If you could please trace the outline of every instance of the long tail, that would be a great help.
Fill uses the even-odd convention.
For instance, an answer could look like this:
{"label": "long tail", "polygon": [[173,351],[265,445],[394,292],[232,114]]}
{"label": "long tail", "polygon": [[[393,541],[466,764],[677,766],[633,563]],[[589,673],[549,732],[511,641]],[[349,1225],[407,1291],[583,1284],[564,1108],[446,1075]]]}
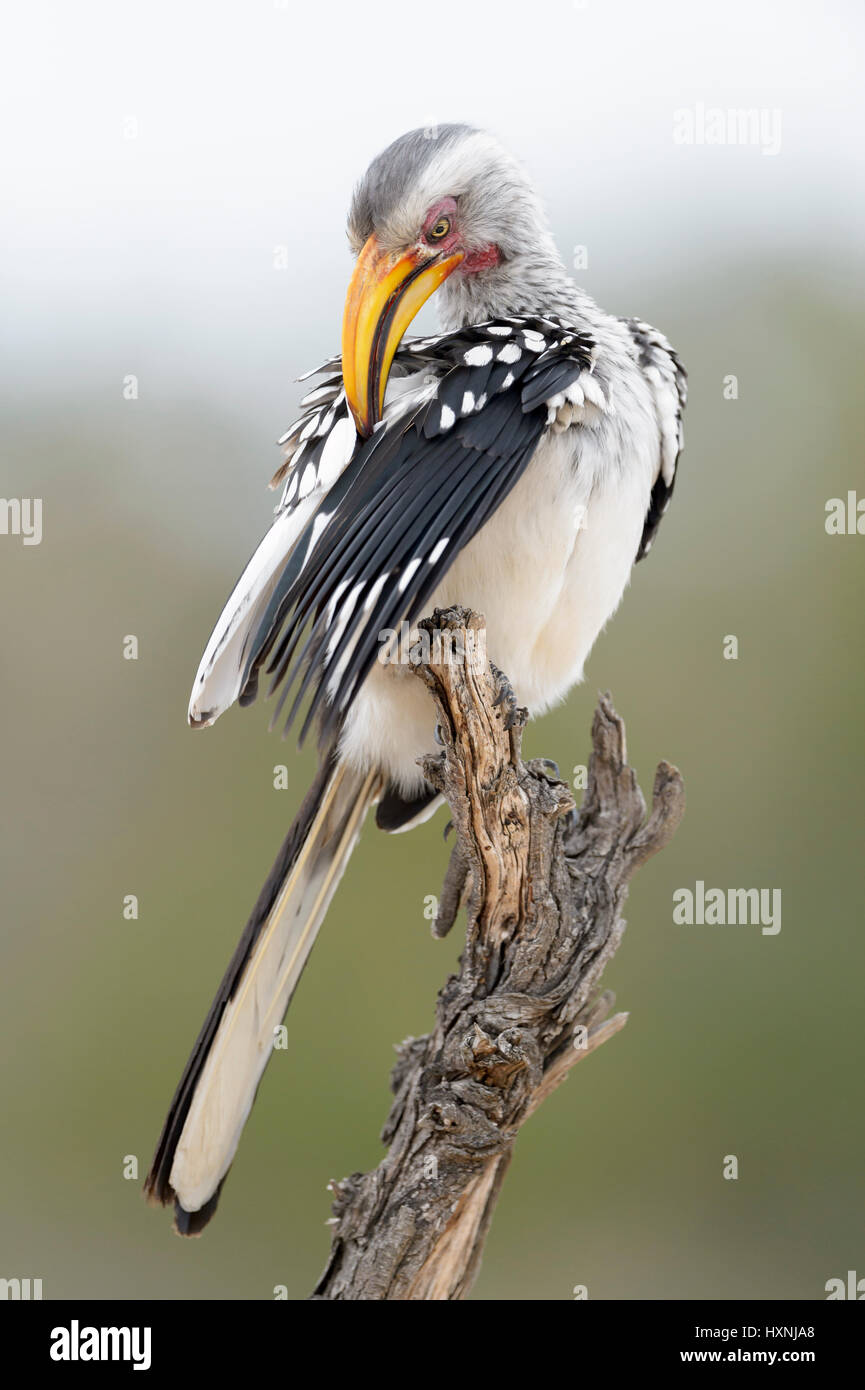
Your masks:
{"label": "long tail", "polygon": [[377,773],[361,776],[340,763],[325,762],[300,808],[245,928],[188,1061],[169,1111],[143,1191],[153,1203],[175,1204],[175,1228],[183,1235],[198,1235],[213,1214],[274,1043],[274,1031],[283,1018],[329,904],[356,841],[367,810],[381,790]]}

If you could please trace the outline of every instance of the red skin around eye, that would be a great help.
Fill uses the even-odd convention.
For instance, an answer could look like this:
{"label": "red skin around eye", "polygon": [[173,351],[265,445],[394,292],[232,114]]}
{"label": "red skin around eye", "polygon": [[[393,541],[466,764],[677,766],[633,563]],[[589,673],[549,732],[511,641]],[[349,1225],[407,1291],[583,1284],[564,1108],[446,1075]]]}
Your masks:
{"label": "red skin around eye", "polygon": [[494,244],[489,244],[470,253],[462,264],[462,269],[470,274],[496,266],[501,258],[498,246]]}
{"label": "red skin around eye", "polygon": [[450,231],[446,237],[429,243],[435,247],[436,251],[443,251],[447,253],[454,249],[459,239],[459,234],[457,224],[457,207],[454,198],[446,197],[433,204],[428,211],[423,224],[422,235],[426,241],[429,233],[441,217],[447,217],[451,225]]}
{"label": "red skin around eye", "polygon": [[[424,221],[422,234],[425,240],[429,232],[441,217],[447,217],[451,224],[451,230],[445,238],[430,243],[438,253],[448,254],[459,248],[460,232],[457,217],[457,206],[454,198],[446,197],[433,204],[428,211]],[[467,255],[460,268],[464,272],[473,273],[498,265],[500,258],[499,248],[494,244],[488,244],[473,251]]]}

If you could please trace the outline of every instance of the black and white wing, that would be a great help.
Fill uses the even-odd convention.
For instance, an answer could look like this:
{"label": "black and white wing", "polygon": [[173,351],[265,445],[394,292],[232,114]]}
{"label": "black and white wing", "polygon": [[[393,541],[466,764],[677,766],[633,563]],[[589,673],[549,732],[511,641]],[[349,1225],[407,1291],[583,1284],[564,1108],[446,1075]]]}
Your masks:
{"label": "black and white wing", "polygon": [[210,637],[195,678],[189,708],[189,722],[198,727],[212,723],[240,694],[240,680],[248,655],[248,643],[258,627],[278,579],[306,525],[328,488],[336,481],[354,454],[358,439],[343,388],[339,357],[316,369],[327,378],[301,400],[301,415],[278,442],[285,447],[285,460],[270,483],[272,488],[284,481],[283,495],[275,511],[275,520],[239,578]]}
{"label": "black and white wing", "polygon": [[[189,706],[189,722],[198,728],[214,722],[240,695],[240,678],[247,661],[249,641],[257,630],[278,579],[314,511],[349,463],[359,442],[344,390],[339,355],[299,378],[323,377],[300,401],[300,415],[277,442],[284,450],[284,460],[270,482],[271,489],[282,485],[281,499],[275,509],[275,520],[239,578],[213,630],[196,674]],[[418,370],[421,363],[404,347],[399,348],[390,373],[397,397],[401,380]]]}
{"label": "black and white wing", "polygon": [[659,438],[658,470],[654,483],[636,560],[642,559],[650,549],[661,520],[670,503],[683,443],[683,415],[687,398],[687,377],[683,365],[665,337],[649,325],[637,319],[624,320],[634,344],[636,359],[651,387]]}
{"label": "black and white wing", "polygon": [[285,725],[287,729],[308,691],[310,702],[301,737],[319,713],[325,741],[336,732],[345,712],[380,652],[380,634],[418,616],[454,559],[500,505],[523,472],[549,422],[548,402],[592,370],[592,342],[553,319],[499,320],[405,345],[400,352],[401,371],[417,367],[369,440],[363,442],[320,500],[271,589],[256,632],[249,635],[240,687],[241,704],[254,700],[262,667],[272,677],[269,694],[282,684],[275,720],[293,687],[296,694]]}
{"label": "black and white wing", "polygon": [[339,475],[347,453],[349,457],[354,447],[356,433],[344,391],[339,357],[330,359],[318,368],[304,374],[298,380],[305,381],[314,376],[324,376],[325,380],[320,382],[301,399],[301,414],[277,442],[285,451],[284,461],[271,480],[270,487],[275,489],[281,482],[285,484],[277,512],[291,508],[315,491],[326,490]]}

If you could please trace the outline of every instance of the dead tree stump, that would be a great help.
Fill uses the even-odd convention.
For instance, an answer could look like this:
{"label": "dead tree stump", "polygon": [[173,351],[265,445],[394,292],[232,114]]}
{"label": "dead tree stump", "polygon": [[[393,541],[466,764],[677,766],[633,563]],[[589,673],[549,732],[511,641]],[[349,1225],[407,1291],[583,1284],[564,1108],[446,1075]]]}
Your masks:
{"label": "dead tree stump", "polygon": [[506,680],[485,659],[483,617],[455,607],[421,622],[411,662],[434,698],[444,751],[423,761],[424,776],[448,799],[456,837],[433,931],[443,936],[465,904],[468,930],[458,973],[448,979],[438,998],[432,1033],[404,1041],[390,1082],[395,1098],[381,1137],[390,1150],[375,1170],[334,1183],[332,1249],[313,1298],[340,1300],[460,1299],[468,1294],[479,1267],[483,1243],[519,1129],[546,1096],[568,1076],[573,1065],[621,1029],[628,1014],[611,1014],[614,996],[597,991],[602,972],[621,942],[628,882],[635,869],[670,840],[684,811],[684,787],[678,770],[663,761],[656,771],[650,816],[626,754],[624,725],[605,694],[595,710],[587,789],[580,811],[552,763],[521,760],[521,735],[527,712],[515,708]]}

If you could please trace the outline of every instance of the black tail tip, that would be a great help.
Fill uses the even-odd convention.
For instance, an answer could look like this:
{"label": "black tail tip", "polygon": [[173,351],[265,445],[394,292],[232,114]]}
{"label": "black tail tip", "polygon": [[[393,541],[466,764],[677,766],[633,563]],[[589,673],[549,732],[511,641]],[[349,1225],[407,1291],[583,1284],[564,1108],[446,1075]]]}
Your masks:
{"label": "black tail tip", "polygon": [[179,1200],[175,1198],[174,1209],[174,1230],[180,1235],[186,1237],[195,1237],[200,1236],[214,1214],[218,1205],[222,1183],[206,1204],[198,1210],[190,1212],[183,1208]]}

